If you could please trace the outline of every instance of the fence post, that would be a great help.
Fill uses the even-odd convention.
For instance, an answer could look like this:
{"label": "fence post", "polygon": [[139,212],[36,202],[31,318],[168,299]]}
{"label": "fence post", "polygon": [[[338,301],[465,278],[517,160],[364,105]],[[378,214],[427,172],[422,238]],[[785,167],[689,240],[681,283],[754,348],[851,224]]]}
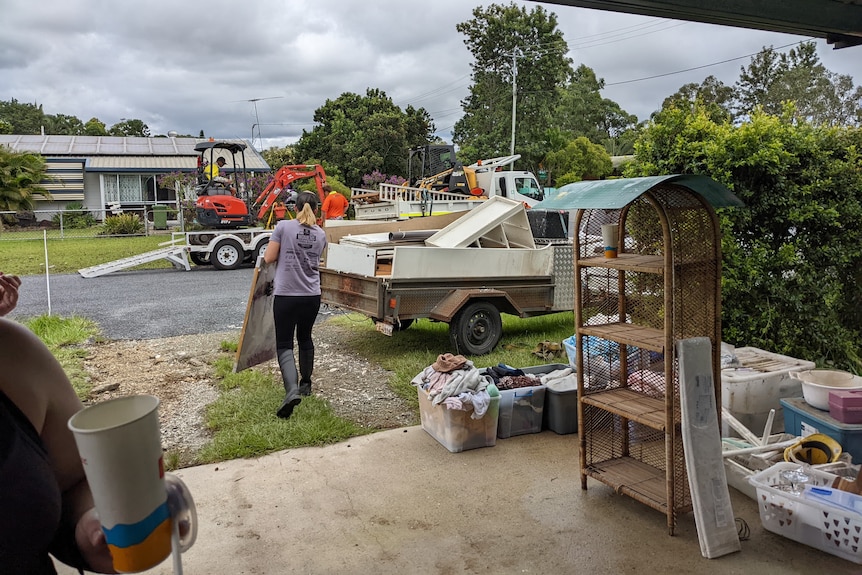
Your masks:
{"label": "fence post", "polygon": [[[46,287],[48,311],[48,315],[50,316],[52,312],[51,307],[50,279],[49,264],[48,252],[47,235],[47,230],[43,230],[43,240],[45,260]],[[61,230],[62,228],[62,214],[61,216]]]}

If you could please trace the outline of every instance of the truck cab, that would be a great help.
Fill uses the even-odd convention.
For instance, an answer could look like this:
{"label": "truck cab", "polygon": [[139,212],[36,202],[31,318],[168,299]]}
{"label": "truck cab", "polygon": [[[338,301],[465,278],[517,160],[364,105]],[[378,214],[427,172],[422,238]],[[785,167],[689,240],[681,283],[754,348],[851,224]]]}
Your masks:
{"label": "truck cab", "polygon": [[464,168],[472,193],[484,195],[489,197],[500,196],[515,200],[523,203],[530,208],[544,199],[544,192],[535,175],[526,171],[500,171],[505,166],[519,159],[521,155],[511,155],[479,161]]}

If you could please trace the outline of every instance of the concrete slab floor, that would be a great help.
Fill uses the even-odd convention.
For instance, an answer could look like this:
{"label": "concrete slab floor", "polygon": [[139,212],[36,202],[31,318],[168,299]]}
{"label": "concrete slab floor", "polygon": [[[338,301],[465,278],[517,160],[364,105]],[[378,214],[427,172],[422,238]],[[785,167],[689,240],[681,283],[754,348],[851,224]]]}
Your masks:
{"label": "concrete slab floor", "polygon": [[[196,544],[181,557],[185,574],[441,574],[720,574],[860,574],[861,566],[763,530],[754,501],[731,489],[734,514],[747,522],[751,534],[738,553],[712,560],[701,557],[693,513],[680,516],[675,536],[667,535],[665,516],[591,479],[583,492],[578,471],[577,436],[549,432],[498,439],[496,446],[451,454],[418,426],[358,437],[336,445],[285,450],[255,459],[237,460],[183,469],[177,472],[191,490],[197,506],[199,529]],[[145,573],[164,575],[173,573],[171,558]],[[74,571],[61,565],[59,575],[72,575]]]}

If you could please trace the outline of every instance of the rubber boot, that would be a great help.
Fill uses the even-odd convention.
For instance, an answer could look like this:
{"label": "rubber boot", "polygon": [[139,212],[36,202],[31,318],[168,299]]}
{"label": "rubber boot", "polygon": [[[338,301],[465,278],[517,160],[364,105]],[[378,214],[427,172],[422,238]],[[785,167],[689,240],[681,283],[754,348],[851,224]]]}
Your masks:
{"label": "rubber boot", "polygon": [[305,396],[311,395],[312,389],[312,383],[311,378],[313,370],[314,354],[314,348],[312,347],[309,349],[299,349],[299,366],[301,377],[299,385],[299,391],[300,395]]}
{"label": "rubber boot", "polygon": [[277,412],[278,417],[286,419],[290,417],[295,407],[302,401],[299,393],[298,378],[293,351],[292,349],[284,349],[278,351],[277,358],[282,375],[283,383],[286,394],[285,398],[281,406]]}

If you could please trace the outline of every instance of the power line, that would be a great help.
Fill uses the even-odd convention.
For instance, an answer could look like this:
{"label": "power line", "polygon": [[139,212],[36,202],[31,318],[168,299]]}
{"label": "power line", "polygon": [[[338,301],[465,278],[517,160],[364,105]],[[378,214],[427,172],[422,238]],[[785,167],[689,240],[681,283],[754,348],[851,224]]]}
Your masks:
{"label": "power line", "polygon": [[[727,63],[746,58],[749,58],[758,55],[762,50],[745,55],[712,63],[676,71],[659,74],[646,77],[611,83],[606,83],[604,87],[609,87],[637,82],[669,76],[710,67]],[[788,47],[798,45],[815,39],[813,37],[796,42],[787,44],[772,50],[780,50]]]}

